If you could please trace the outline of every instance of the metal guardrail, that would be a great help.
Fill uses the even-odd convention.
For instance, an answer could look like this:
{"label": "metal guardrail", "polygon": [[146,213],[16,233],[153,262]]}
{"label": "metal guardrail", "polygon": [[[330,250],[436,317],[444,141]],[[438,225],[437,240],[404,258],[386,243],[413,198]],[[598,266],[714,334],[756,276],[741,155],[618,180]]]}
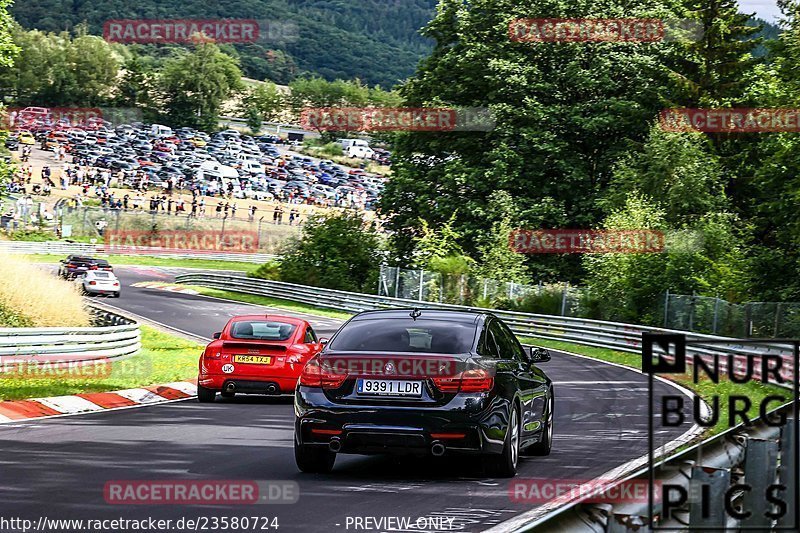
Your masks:
{"label": "metal guardrail", "polygon": [[75,254],[98,255],[107,255],[111,253],[123,255],[139,255],[180,259],[196,259],[217,260],[252,263],[265,263],[280,257],[273,254],[249,253],[231,253],[170,249],[138,246],[125,248],[117,247],[113,250],[107,250],[104,244],[71,243],[56,241],[40,242],[18,241],[0,241],[0,252],[22,254],[43,254],[64,255]]}
{"label": "metal guardrail", "polygon": [[[741,345],[737,340],[673,330],[604,321],[483,309],[361,294],[225,274],[207,273],[193,273],[176,276],[177,282],[296,301],[320,307],[355,313],[368,310],[398,307],[435,308],[490,311],[504,320],[516,334],[641,354],[642,332],[685,334],[688,343],[686,349],[687,363],[696,355],[704,361],[717,355],[729,356],[734,364],[751,356],[776,355],[782,358],[787,379],[793,372],[793,345],[753,341]],[[753,487],[753,491],[736,493],[732,503],[763,511],[763,505],[752,499],[768,486],[778,482],[788,487],[783,496],[790,509],[799,496],[793,491],[798,474],[795,458],[797,420],[790,418],[781,429],[766,424],[759,418],[751,428],[740,425],[657,462],[654,478],[661,483],[678,485],[696,495],[700,484],[711,485],[711,512],[705,517],[696,501],[690,500],[673,519],[660,523],[659,527],[684,528],[688,525],[709,530],[726,530],[732,527],[770,528],[763,514],[755,511],[745,520],[735,521],[725,514],[721,501],[733,482],[745,482]],[[615,533],[648,530],[648,502],[582,503],[581,497],[556,502],[541,511],[541,515],[518,525],[520,531],[562,531]],[[609,490],[636,479],[648,479],[649,469],[643,468],[604,486]],[[776,522],[778,526],[796,527],[790,513]],[[655,515],[664,512],[659,502],[654,508]],[[772,412],[787,411],[792,404],[787,404]],[[726,361],[720,360],[719,368],[726,371]]]}
{"label": "metal guardrail", "polygon": [[[745,363],[748,356],[777,355],[783,359],[783,375],[787,380],[791,380],[793,361],[791,344],[757,343],[742,345],[734,339],[660,328],[578,318],[495,310],[355,293],[253,278],[237,275],[210,273],[192,273],[176,276],[176,283],[190,284],[290,300],[320,307],[353,313],[369,310],[403,307],[412,308],[431,308],[461,310],[474,310],[491,312],[503,319],[517,335],[559,341],[640,354],[642,333],[674,333],[685,334],[691,345],[687,347],[687,360],[696,355],[707,361],[718,355],[726,356],[720,361],[720,370],[727,370],[728,356],[735,365]],[[705,346],[701,341],[710,341]]]}
{"label": "metal guardrail", "polygon": [[10,358],[44,356],[44,359],[26,359],[31,364],[48,364],[64,361],[76,362],[104,358],[114,358],[133,355],[141,349],[141,336],[139,324],[135,321],[102,309],[90,308],[97,325],[93,327],[79,327],[67,328],[55,327],[33,328],[0,328],[0,367]]}
{"label": "metal guardrail", "polygon": [[[775,527],[790,529],[795,528],[794,504],[797,500],[795,489],[798,473],[795,461],[797,419],[789,418],[782,427],[769,426],[760,420],[748,428],[741,424],[655,464],[653,470],[654,482],[663,490],[668,484],[676,505],[670,504],[669,514],[665,512],[664,491],[659,491],[661,497],[653,498],[653,517],[658,517],[657,528],[667,530],[735,531],[741,529],[755,531],[768,531]],[[520,528],[520,532],[553,531],[616,533],[632,531],[649,532],[650,503],[648,497],[614,501],[596,495],[625,494],[626,486],[629,494],[633,494],[631,487],[640,487],[649,480],[649,471],[646,467],[621,480],[594,487],[595,495],[585,498],[595,503],[572,502],[544,515]],[[764,499],[767,487],[778,483],[786,487],[782,493],[776,493],[788,506],[787,512],[775,521],[764,514],[768,507]],[[748,511],[748,516],[738,519],[726,513],[723,503],[727,497],[732,508]],[[677,505],[675,491],[682,489],[688,497],[684,503]],[[772,416],[790,411],[791,403],[771,412]],[[702,509],[701,486],[709,490],[705,496],[708,509]],[[740,490],[730,491],[733,484],[740,484]],[[748,485],[750,490],[741,490],[743,485]]]}

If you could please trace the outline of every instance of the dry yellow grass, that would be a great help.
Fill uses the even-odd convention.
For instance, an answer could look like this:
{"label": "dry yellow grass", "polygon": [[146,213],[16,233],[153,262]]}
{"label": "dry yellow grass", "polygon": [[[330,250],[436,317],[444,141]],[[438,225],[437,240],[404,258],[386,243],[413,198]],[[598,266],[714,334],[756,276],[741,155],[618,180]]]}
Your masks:
{"label": "dry yellow grass", "polygon": [[59,278],[21,256],[7,254],[0,265],[0,306],[31,323],[33,327],[86,326],[90,325],[90,316],[85,307],[76,283]]}

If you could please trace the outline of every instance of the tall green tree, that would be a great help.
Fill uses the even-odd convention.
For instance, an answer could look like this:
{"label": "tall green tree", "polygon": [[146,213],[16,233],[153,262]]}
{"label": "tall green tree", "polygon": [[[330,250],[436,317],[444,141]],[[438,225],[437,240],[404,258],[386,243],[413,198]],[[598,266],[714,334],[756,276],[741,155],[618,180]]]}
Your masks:
{"label": "tall green tree", "polygon": [[160,76],[159,86],[164,103],[166,121],[180,126],[194,126],[210,131],[218,128],[219,116],[222,104],[234,94],[242,89],[241,73],[234,58],[221,52],[218,46],[212,43],[199,42],[193,52],[181,54],[177,57],[166,62]]}
{"label": "tall green tree", "polygon": [[699,24],[699,38],[682,41],[672,61],[672,75],[679,90],[671,98],[672,103],[687,107],[725,107],[744,104],[748,86],[752,81],[752,70],[759,60],[752,54],[762,40],[752,37],[763,29],[761,25],[748,24],[754,15],[740,13],[737,0],[686,0],[686,15]]}
{"label": "tall green tree", "polygon": [[[490,132],[411,133],[400,136],[394,159],[394,175],[382,199],[381,208],[388,215],[394,243],[401,255],[408,255],[421,218],[436,225],[458,210],[456,226],[462,233],[466,253],[474,254],[480,236],[490,231],[498,216],[488,209],[488,199],[493,191],[504,190],[514,198],[519,210],[519,224],[535,228],[563,227],[590,228],[601,220],[602,212],[594,200],[609,182],[615,161],[647,136],[650,123],[661,107],[660,96],[669,84],[667,71],[662,67],[670,44],[612,43],[528,43],[509,40],[509,22],[517,18],[644,17],[667,16],[680,10],[676,2],[650,1],[631,7],[628,3],[611,0],[597,2],[552,0],[530,4],[511,0],[440,1],[436,16],[423,32],[436,41],[435,49],[401,91],[409,106],[488,107],[495,113],[496,125]],[[571,257],[538,257],[527,260],[535,272],[577,280],[582,272],[579,259]]]}
{"label": "tall green tree", "polygon": [[240,112],[246,116],[257,116],[263,121],[272,121],[278,118],[284,106],[284,97],[275,84],[271,82],[264,82],[250,87],[246,89],[242,97],[241,107]]}
{"label": "tall green tree", "polygon": [[26,31],[16,25],[12,30],[12,38],[21,50],[14,64],[0,67],[0,82],[3,86],[13,88],[17,103],[22,105],[65,106],[92,107],[111,101],[122,58],[115,48],[100,37],[87,35],[84,27],[77,28],[75,37],[66,32],[58,34],[40,32],[35,30]]}
{"label": "tall green tree", "polygon": [[0,0],[0,66],[4,67],[8,67],[12,66],[14,57],[18,54],[20,50],[18,45],[13,40],[12,30],[15,24],[13,18],[9,12],[9,8],[13,5],[13,0]]}

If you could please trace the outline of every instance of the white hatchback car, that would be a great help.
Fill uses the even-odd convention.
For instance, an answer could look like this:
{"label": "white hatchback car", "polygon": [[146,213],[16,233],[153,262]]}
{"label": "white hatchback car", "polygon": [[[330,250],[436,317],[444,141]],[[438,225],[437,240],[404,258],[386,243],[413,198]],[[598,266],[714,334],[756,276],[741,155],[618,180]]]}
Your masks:
{"label": "white hatchback car", "polygon": [[94,270],[90,270],[85,275],[78,278],[77,281],[81,286],[83,293],[89,295],[95,295],[100,294],[105,295],[109,295],[116,298],[120,297],[121,291],[121,285],[118,279],[113,272]]}

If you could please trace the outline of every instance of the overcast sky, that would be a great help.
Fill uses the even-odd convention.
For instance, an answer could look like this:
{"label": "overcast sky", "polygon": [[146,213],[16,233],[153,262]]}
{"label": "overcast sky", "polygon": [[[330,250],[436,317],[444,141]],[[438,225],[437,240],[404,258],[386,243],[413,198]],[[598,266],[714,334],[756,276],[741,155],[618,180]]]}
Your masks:
{"label": "overcast sky", "polygon": [[780,15],[776,0],[738,0],[741,8],[740,11],[744,13],[750,13],[754,12],[761,18],[770,22],[776,22]]}

